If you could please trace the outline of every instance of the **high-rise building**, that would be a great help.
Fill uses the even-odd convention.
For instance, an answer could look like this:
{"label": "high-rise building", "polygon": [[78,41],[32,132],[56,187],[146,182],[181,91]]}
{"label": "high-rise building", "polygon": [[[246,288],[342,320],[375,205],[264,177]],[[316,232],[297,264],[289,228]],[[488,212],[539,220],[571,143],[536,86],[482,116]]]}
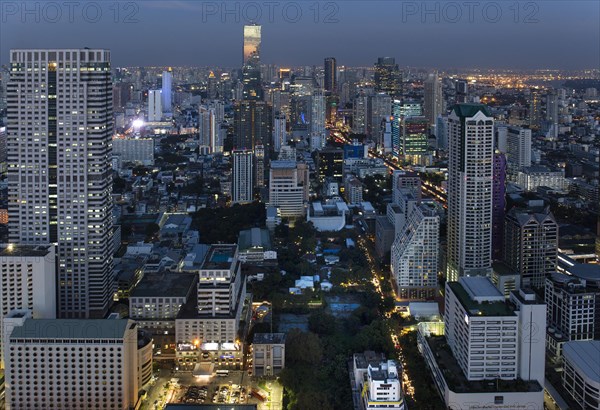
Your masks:
{"label": "high-rise building", "polygon": [[113,156],[118,157],[121,164],[132,163],[141,164],[147,166],[154,165],[154,138],[115,138],[112,140],[113,148]]}
{"label": "high-rise building", "polygon": [[[9,238],[11,243],[29,245],[57,244],[58,276],[58,313],[61,318],[105,317],[114,291],[113,278],[112,174],[111,170],[112,148],[112,90],[109,51],[96,49],[67,49],[63,50],[11,50],[11,78],[8,87],[8,152]],[[74,72],[69,66],[78,67],[80,71]],[[30,107],[25,112],[22,107]]]}
{"label": "high-rise building", "polygon": [[265,187],[265,175],[266,155],[264,146],[261,145],[257,145],[254,150],[255,166],[255,177],[254,181],[255,181],[254,187],[259,189]]}
{"label": "high-rise building", "polygon": [[428,140],[428,131],[429,125],[427,119],[424,117],[405,117],[402,122],[402,127],[401,150],[405,160],[414,165],[427,165],[426,160],[429,145]]}
{"label": "high-rise building", "polygon": [[142,389],[152,378],[152,339],[139,332],[135,321],[123,319],[68,320],[62,319],[33,319],[28,311],[14,311],[5,321],[6,347],[5,351],[6,367],[6,410],[29,409],[111,409],[126,410],[134,408],[139,404]]}
{"label": "high-rise building", "polygon": [[538,129],[540,125],[541,119],[541,97],[538,91],[531,90],[529,101],[529,125],[534,129]]}
{"label": "high-rise building", "polygon": [[316,160],[316,167],[319,178],[322,182],[327,177],[331,177],[336,179],[341,182],[343,174],[344,156],[344,152],[341,148],[328,147],[317,153]]}
{"label": "high-rise building", "polygon": [[[545,326],[546,304],[536,301],[536,295],[530,290],[522,289],[511,294],[510,299],[514,307],[506,303],[505,297],[492,283],[488,277],[461,277],[458,282],[446,282],[446,289],[444,324],[447,342],[463,373],[468,381],[492,379],[514,380],[518,378],[525,380],[536,380],[543,386],[545,365]],[[498,324],[503,331],[499,332]]]}
{"label": "high-rise building", "polygon": [[386,93],[393,98],[400,98],[402,94],[402,75],[393,57],[379,57],[374,66],[375,71],[374,78],[376,92],[382,92]]}
{"label": "high-rise building", "polygon": [[326,143],[326,135],[325,120],[326,116],[325,97],[321,91],[314,91],[311,97],[310,135],[311,149],[312,150],[322,149]]}
{"label": "high-rise building", "polygon": [[215,75],[213,71],[210,71],[209,75],[207,79],[207,95],[208,99],[216,99],[218,95],[217,86],[217,80]]}
{"label": "high-rise building", "polygon": [[546,336],[548,350],[551,356],[558,358],[562,356],[561,351],[564,343],[570,341],[594,340],[600,338],[600,290],[598,286],[600,280],[594,280],[590,277],[586,278],[554,272],[545,279],[545,291],[544,296],[548,307],[546,321],[548,328]]}
{"label": "high-rise building", "polygon": [[448,187],[447,280],[456,281],[461,276],[486,275],[491,272],[492,228],[493,156],[493,131],[494,121],[485,105],[477,104],[459,104],[454,107],[448,118],[449,158]]}
{"label": "high-rise building", "polygon": [[492,260],[501,260],[503,256],[504,240],[503,242],[504,232],[504,226],[506,203],[505,197],[506,187],[506,159],[503,153],[496,150],[493,161],[493,183],[492,206]]}
{"label": "high-rise building", "polygon": [[359,95],[353,100],[352,132],[358,134],[367,134],[368,113],[369,99],[368,95]]}
{"label": "high-rise building", "polygon": [[162,76],[162,86],[161,90],[162,104],[162,108],[164,113],[172,113],[172,74],[169,68],[169,71],[163,71]]}
{"label": "high-rise building", "polygon": [[236,103],[234,110],[234,128],[235,132],[234,141],[234,147],[238,149],[253,149],[258,145],[264,145],[266,152],[269,152],[271,141],[272,113],[271,107],[267,102],[252,100],[243,100]]}
{"label": "high-rise building", "polygon": [[468,101],[468,84],[467,80],[463,79],[457,79],[455,82],[456,99],[456,103],[467,103]]}
{"label": "high-rise building", "polygon": [[444,114],[443,110],[444,104],[442,87],[442,83],[439,78],[437,73],[429,75],[427,79],[424,83],[424,114],[428,121],[430,126],[435,126],[439,115]]}
{"label": "high-rise building", "polygon": [[162,99],[162,90],[148,90],[148,115],[147,117],[149,122],[154,122],[161,121],[163,116]]}
{"label": "high-rise building", "polygon": [[271,162],[269,184],[269,205],[280,208],[281,217],[294,218],[302,218],[305,214],[305,203],[308,199],[308,169],[305,164],[299,164],[294,161],[277,160]]}
{"label": "high-rise building", "polygon": [[392,277],[396,287],[396,294],[403,299],[432,299],[437,295],[438,287],[437,274],[438,270],[440,218],[432,204],[419,202],[412,189],[401,189],[399,206],[404,220],[401,227],[395,227],[396,234],[391,249],[391,257],[390,261]]}
{"label": "high-rise building", "polygon": [[274,116],[273,137],[273,148],[275,152],[280,152],[282,146],[286,145],[287,141],[286,122],[286,115],[282,113],[278,113]]}
{"label": "high-rise building", "polygon": [[532,142],[530,129],[509,126],[507,129],[506,157],[508,169],[513,176],[522,168],[531,166],[531,150]]}
{"label": "high-rise building", "polygon": [[261,34],[261,26],[256,24],[250,25],[245,25],[243,34],[244,38],[243,47],[243,66],[250,65],[258,67],[260,63]]}
{"label": "high-rise building", "polygon": [[254,159],[252,150],[234,150],[232,153],[232,203],[245,203],[253,201],[253,176]]}
{"label": "high-rise building", "polygon": [[216,113],[214,108],[208,108],[205,106],[200,106],[199,109],[198,125],[199,139],[199,145],[203,147],[209,147],[210,153],[222,152],[222,146],[219,145],[218,140],[218,123],[216,117]]}
{"label": "high-rise building", "polygon": [[448,149],[448,133],[447,120],[447,116],[443,115],[439,115],[436,121],[436,127],[435,132],[437,144],[438,148],[444,151]]}
{"label": "high-rise building", "polygon": [[332,57],[324,58],[324,90],[326,93],[335,94],[337,91],[337,68],[336,59]]}
{"label": "high-rise building", "polygon": [[382,125],[384,122],[389,120],[392,112],[392,101],[390,96],[385,93],[378,93],[368,98],[367,114],[367,124],[366,131],[368,136],[379,145],[383,145],[383,133],[384,129]]}
{"label": "high-rise building", "polygon": [[544,286],[545,278],[556,270],[558,241],[558,225],[549,208],[541,210],[513,208],[506,214],[504,240],[504,261],[512,269],[521,275],[521,286],[540,288]]}
{"label": "high-rise building", "polygon": [[546,121],[548,130],[548,134],[547,134],[550,139],[556,139],[558,136],[559,110],[559,98],[557,92],[551,92],[546,95]]}

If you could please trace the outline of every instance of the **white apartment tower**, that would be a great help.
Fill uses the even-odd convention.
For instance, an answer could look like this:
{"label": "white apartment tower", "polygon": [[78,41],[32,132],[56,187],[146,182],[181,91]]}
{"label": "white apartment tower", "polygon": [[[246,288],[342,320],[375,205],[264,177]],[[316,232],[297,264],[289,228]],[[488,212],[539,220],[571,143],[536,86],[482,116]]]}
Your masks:
{"label": "white apartment tower", "polygon": [[156,122],[161,121],[163,116],[162,95],[162,90],[148,90],[148,115],[147,117],[149,122]]}
{"label": "white apartment tower", "polygon": [[222,152],[223,147],[218,140],[218,133],[216,117],[216,112],[214,108],[209,108],[205,106],[199,106],[199,113],[198,125],[199,137],[199,145],[202,146],[209,147],[210,153]]}
{"label": "white apartment tower", "polygon": [[252,150],[234,150],[232,153],[233,168],[232,166],[232,203],[245,203],[253,201],[253,164],[254,158]]}
{"label": "white apartment tower", "polygon": [[494,148],[493,137],[494,121],[485,105],[477,104],[458,104],[453,109],[448,119],[449,164],[448,187],[447,280],[456,281],[459,276],[487,275],[491,268],[493,158]]}
{"label": "white apartment tower", "polygon": [[8,147],[9,236],[11,243],[29,245],[57,244],[58,276],[58,316],[65,318],[103,317],[108,310],[110,299],[113,293],[112,188],[112,90],[109,51],[98,49],[14,50],[10,52],[11,74],[8,90]]}

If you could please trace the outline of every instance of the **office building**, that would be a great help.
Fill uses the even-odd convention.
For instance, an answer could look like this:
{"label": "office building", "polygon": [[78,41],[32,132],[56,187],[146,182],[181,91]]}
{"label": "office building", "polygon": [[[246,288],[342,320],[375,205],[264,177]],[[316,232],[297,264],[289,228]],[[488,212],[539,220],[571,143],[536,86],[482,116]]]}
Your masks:
{"label": "office building", "polygon": [[548,331],[546,335],[547,347],[551,357],[560,358],[562,354],[562,349],[565,342],[591,340],[600,338],[600,291],[598,278],[593,279],[583,275],[577,276],[554,272],[545,279],[545,301],[548,307],[546,320]]}
{"label": "office building", "polygon": [[252,358],[253,374],[255,377],[272,376],[279,374],[285,368],[285,333],[255,333],[252,345]]}
{"label": "office building", "polygon": [[493,183],[492,206],[492,260],[501,260],[503,256],[503,249],[504,225],[506,202],[505,196],[506,188],[506,159],[504,154],[496,150],[493,158]]}
{"label": "office building", "polygon": [[448,118],[449,158],[448,187],[447,280],[456,281],[459,276],[487,275],[490,271],[491,265],[492,235],[493,147],[493,120],[486,106],[477,104],[459,104],[454,107]]}
{"label": "office building", "polygon": [[[109,51],[93,49],[70,50],[11,50],[11,77],[8,87],[8,150],[9,236],[10,243],[29,245],[57,243],[58,273],[58,313],[61,318],[105,317],[114,291],[113,276],[112,176],[111,170],[112,148],[112,92]],[[69,66],[79,67],[80,71],[74,72]],[[88,111],[81,111],[82,107],[87,107]],[[31,108],[23,112],[24,106]]]}
{"label": "office building", "polygon": [[400,98],[402,94],[402,75],[393,57],[379,57],[374,66],[375,74],[374,72],[375,91],[386,93],[393,98]]}
{"label": "office building", "polygon": [[172,113],[172,74],[169,68],[169,71],[163,71],[162,76],[162,86],[161,91],[162,105],[162,109],[164,113]]}
{"label": "office building", "polygon": [[268,153],[272,138],[271,133],[271,128],[273,123],[271,106],[264,101],[248,100],[236,102],[234,109],[234,147],[238,149],[253,149],[258,145],[263,145]]}
{"label": "office building", "polygon": [[311,100],[310,132],[310,140],[311,150],[317,150],[321,149],[325,146],[327,137],[325,125],[326,116],[325,97],[321,91],[314,91]]}
{"label": "office building", "polygon": [[[30,310],[35,318],[51,319],[56,317],[57,304],[56,299],[56,273],[55,246],[49,245],[28,246],[24,245],[8,245],[0,250],[0,332],[2,332],[3,319],[12,311],[25,309]],[[0,369],[4,368],[3,345],[6,336],[0,333]]]}
{"label": "office building", "polygon": [[573,341],[565,343],[563,350],[563,363],[562,384],[565,390],[582,409],[599,410],[600,408],[600,341],[595,340],[593,341]]}
{"label": "office building", "polygon": [[430,126],[435,126],[438,116],[444,114],[443,110],[444,106],[442,83],[439,78],[437,73],[429,75],[427,79],[424,83],[424,108],[423,112]]}
{"label": "office building", "polygon": [[246,203],[254,201],[253,193],[254,187],[253,181],[254,157],[252,150],[234,150],[232,153],[232,203]]}
{"label": "office building", "polygon": [[401,151],[404,156],[405,161],[414,165],[427,165],[428,161],[428,130],[429,126],[426,117],[407,117],[402,120]]}
{"label": "office building", "polygon": [[145,166],[150,166],[154,164],[154,139],[150,138],[113,138],[112,142],[113,148],[113,155],[118,157],[121,164],[131,163],[144,165]]}
{"label": "office building", "polygon": [[335,94],[337,91],[337,68],[336,59],[333,57],[329,57],[324,59],[324,88],[323,86],[325,92],[331,94]]}
{"label": "office building", "polygon": [[558,225],[549,208],[537,210],[533,209],[523,209],[514,207],[508,212],[505,219],[504,240],[504,261],[511,269],[521,274],[521,285],[525,287],[532,287],[539,288],[543,287],[547,276],[556,271],[558,240]]}
{"label": "office building", "polygon": [[207,79],[207,95],[208,99],[213,100],[217,98],[218,97],[217,80],[215,75],[213,71],[210,71],[209,75]]}
{"label": "office building", "polygon": [[437,147],[441,150],[447,151],[448,147],[448,135],[447,116],[443,115],[439,115],[436,121],[435,136],[436,134]]}
{"label": "office building", "polygon": [[15,311],[12,315],[5,319],[5,333],[7,337],[5,348],[6,408],[10,410],[23,409],[112,409],[127,410],[139,407],[142,387],[150,381],[152,370],[152,340],[138,334],[138,327],[134,321],[118,319],[73,320],[57,319],[33,319],[29,312]]}
{"label": "office building", "polygon": [[464,79],[457,79],[455,82],[455,94],[456,92],[455,101],[457,103],[467,103],[468,101],[468,96],[469,92],[468,81]]}
{"label": "office building", "polygon": [[279,208],[281,217],[290,218],[296,218],[305,216],[305,204],[308,200],[308,186],[309,182],[308,175],[308,169],[306,164],[302,164],[291,161],[280,160],[271,162],[269,184],[269,205],[274,206]]}
{"label": "office building", "polygon": [[330,148],[328,147],[318,152],[316,156],[316,166],[319,179],[323,180],[327,177],[332,177],[341,182],[343,174],[344,156],[344,151],[339,148]]}
{"label": "office building", "polygon": [[162,90],[148,90],[148,113],[147,118],[149,122],[156,122],[161,121],[163,117],[162,98]]}

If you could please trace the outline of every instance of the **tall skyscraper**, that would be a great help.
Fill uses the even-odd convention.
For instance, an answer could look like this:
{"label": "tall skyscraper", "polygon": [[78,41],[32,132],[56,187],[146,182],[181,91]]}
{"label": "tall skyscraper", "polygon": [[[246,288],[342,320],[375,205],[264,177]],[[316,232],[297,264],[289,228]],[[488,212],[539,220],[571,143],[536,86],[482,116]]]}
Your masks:
{"label": "tall skyscraper", "polygon": [[216,99],[218,94],[217,89],[217,80],[213,71],[210,71],[207,81],[207,97],[210,99]]}
{"label": "tall skyscraper", "polygon": [[559,109],[559,98],[557,92],[549,92],[546,97],[546,119],[548,126],[548,137],[553,140],[558,137]]}
{"label": "tall skyscraper", "polygon": [[11,78],[8,87],[8,148],[9,236],[11,243],[30,245],[57,243],[58,277],[58,314],[64,318],[91,318],[102,317],[107,313],[113,292],[112,174],[111,170],[112,112],[112,90],[109,51],[98,49],[12,50],[10,54],[11,66]]}
{"label": "tall skyscraper", "polygon": [[265,149],[263,145],[257,145],[254,150],[255,166],[255,180],[254,187],[259,188],[263,188],[265,185],[265,166],[266,160]]}
{"label": "tall skyscraper", "polygon": [[332,57],[324,58],[324,91],[327,93],[335,94],[337,89],[337,68],[336,59]]}
{"label": "tall skyscraper", "polygon": [[235,134],[234,147],[240,149],[253,149],[258,145],[264,145],[266,152],[269,152],[271,142],[272,110],[270,105],[264,101],[250,100],[243,100],[236,103],[234,110],[234,128]]}
{"label": "tall skyscraper", "polygon": [[162,90],[148,90],[148,115],[147,117],[149,122],[154,122],[161,121],[163,116],[162,99]]}
{"label": "tall skyscraper", "polygon": [[383,145],[383,131],[382,122],[388,121],[391,115],[392,103],[391,97],[386,93],[378,93],[368,98],[367,134],[379,145]]}
{"label": "tall skyscraper", "polygon": [[374,79],[376,92],[384,92],[393,98],[400,98],[402,95],[402,80],[401,73],[393,57],[379,57],[374,66],[375,70]]}
{"label": "tall skyscraper", "polygon": [[253,172],[254,158],[252,150],[234,150],[232,153],[232,203],[245,203],[253,201]]}
{"label": "tall skyscraper", "polygon": [[437,73],[429,75],[428,79],[424,83],[424,114],[429,122],[430,126],[436,126],[437,117],[443,113],[443,103],[444,105],[443,97],[442,84]]}
{"label": "tall skyscraper", "polygon": [[198,125],[199,137],[199,146],[208,147],[211,153],[222,152],[222,146],[219,145],[218,136],[218,130],[215,109],[213,108],[208,108],[204,106],[200,106],[199,109]]}
{"label": "tall skyscraper", "polygon": [[162,100],[162,106],[163,112],[168,113],[172,113],[172,74],[169,68],[169,71],[163,71],[162,76],[162,96],[161,94]]}
{"label": "tall skyscraper", "polygon": [[541,97],[539,91],[531,90],[529,101],[529,124],[531,128],[537,129],[539,128],[541,119]]}
{"label": "tall skyscraper", "polygon": [[507,164],[505,155],[497,150],[494,152],[493,167],[493,174],[492,217],[492,256],[493,260],[501,260],[503,255],[504,222],[506,203],[505,197],[506,187],[506,172]]}
{"label": "tall skyscraper", "polygon": [[246,25],[244,27],[243,58],[243,66],[250,65],[257,67],[260,63],[261,34],[261,26],[256,24]]}
{"label": "tall skyscraper", "polygon": [[493,154],[493,130],[494,120],[486,106],[479,104],[457,104],[453,109],[448,118],[449,152],[448,192],[447,281],[455,281],[461,276],[485,275],[489,273],[491,268]]}

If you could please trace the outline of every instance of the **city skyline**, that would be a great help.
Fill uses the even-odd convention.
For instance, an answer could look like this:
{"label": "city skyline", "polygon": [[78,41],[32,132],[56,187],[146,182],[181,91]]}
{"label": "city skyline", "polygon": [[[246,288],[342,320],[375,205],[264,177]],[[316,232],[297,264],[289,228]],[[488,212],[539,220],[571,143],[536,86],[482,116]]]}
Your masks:
{"label": "city skyline", "polygon": [[[359,2],[319,3],[318,9],[301,2],[296,24],[290,3],[282,3],[281,9],[268,10],[266,4],[258,3],[254,14],[263,16],[255,21],[263,27],[261,58],[266,64],[301,65],[321,65],[324,57],[335,55],[339,65],[356,66],[371,66],[378,56],[394,56],[401,68],[407,66],[448,68],[575,69],[591,69],[600,66],[600,48],[599,3],[585,1],[566,3],[559,2],[523,3],[518,10],[508,4],[492,2],[480,3],[481,9],[452,8],[432,1],[430,10],[415,2],[370,2],[368,7]],[[233,2],[230,10],[213,9],[207,6],[222,7],[216,3],[178,1],[170,2],[153,1],[136,3],[131,9],[110,10],[107,5],[100,5],[95,16],[86,4],[69,15],[69,10],[50,10],[38,5],[30,15],[17,4],[15,9],[3,6],[0,33],[0,64],[8,64],[8,49],[60,47],[64,48],[83,47],[111,49],[115,66],[195,66],[209,65],[239,67],[239,38],[245,25],[251,23],[251,9]],[[178,23],[170,26],[169,36],[154,28],[168,20]],[[463,42],[480,52],[463,55],[456,52]],[[569,52],[569,59],[556,58],[560,50]],[[352,47],[340,47],[338,38],[344,38]],[[568,34],[555,28],[569,23]],[[104,30],[104,36],[95,36],[96,30]],[[363,23],[365,29],[353,30]],[[51,29],[53,35],[41,35]],[[389,41],[396,37],[401,41]]]}

